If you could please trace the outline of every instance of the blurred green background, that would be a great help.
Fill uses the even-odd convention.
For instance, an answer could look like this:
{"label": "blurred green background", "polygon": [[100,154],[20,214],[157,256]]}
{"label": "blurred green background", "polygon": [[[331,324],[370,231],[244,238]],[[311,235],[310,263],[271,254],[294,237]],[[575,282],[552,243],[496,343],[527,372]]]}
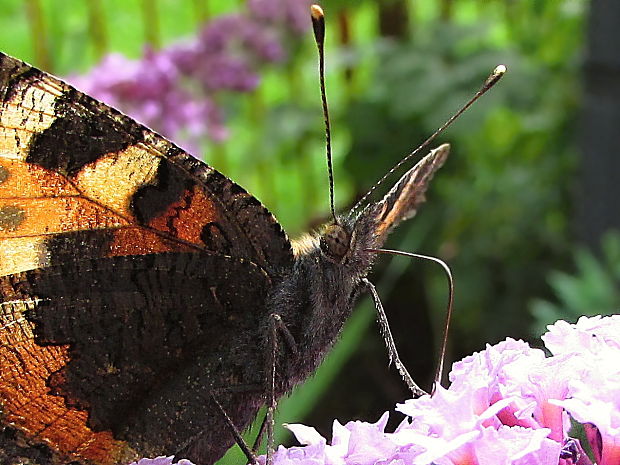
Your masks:
{"label": "blurred green background", "polygon": [[[436,140],[453,144],[451,158],[435,179],[421,213],[391,236],[388,247],[438,256],[448,262],[455,276],[456,302],[447,363],[510,336],[535,342],[547,324],[559,318],[574,320],[581,314],[613,313],[619,304],[620,258],[618,183],[619,59],[612,45],[620,42],[620,7],[612,1],[558,0],[515,1],[507,0],[328,0],[323,4],[327,17],[327,87],[332,119],[337,209],[344,211],[393,165],[427,137],[477,90],[490,71],[501,62],[509,68],[504,80]],[[0,0],[0,49],[61,76],[83,75],[105,80],[107,71],[93,67],[113,51],[139,61],[147,53],[164,54],[180,44],[193,43],[229,15],[243,19],[220,55],[244,60],[256,82],[244,89],[227,88],[226,82],[205,87],[189,78],[174,76],[194,99],[206,98],[218,110],[219,137],[206,131],[186,143],[184,127],[169,136],[249,190],[274,212],[292,238],[328,220],[328,190],[324,153],[324,133],[316,72],[316,54],[309,26],[293,27],[289,16],[308,5],[296,0],[249,1],[213,0],[88,1]],[[339,344],[316,376],[282,403],[279,422],[306,422],[329,436],[332,420],[364,419],[372,421],[408,394],[394,367],[387,369],[387,354],[374,322],[374,306],[365,298],[351,319]],[[429,388],[437,356],[447,296],[447,284],[439,266],[385,256],[370,277],[377,284],[403,360],[423,387]],[[245,51],[262,33],[281,47],[279,59],[262,59]],[[216,74],[222,70],[216,65],[201,72]],[[243,463],[243,458],[227,458],[226,463]]]}

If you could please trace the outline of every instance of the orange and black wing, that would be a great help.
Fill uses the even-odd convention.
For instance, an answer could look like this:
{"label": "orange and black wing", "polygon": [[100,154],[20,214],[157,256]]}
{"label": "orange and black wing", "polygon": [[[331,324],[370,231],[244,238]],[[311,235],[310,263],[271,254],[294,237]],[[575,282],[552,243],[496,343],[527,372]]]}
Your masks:
{"label": "orange and black wing", "polygon": [[274,270],[292,264],[292,253],[289,240],[276,220],[254,197],[215,170],[184,152],[173,144],[122,114],[78,91],[61,81],[16,59],[0,53],[0,275],[62,263],[67,254],[92,258],[177,251],[209,251],[247,259],[267,270]]}
{"label": "orange and black wing", "polygon": [[[261,304],[269,290],[269,277],[255,264],[226,256],[201,253],[164,253],[77,261],[0,277],[0,291],[4,300],[0,305],[0,397],[4,432],[0,431],[0,458],[29,457],[40,465],[58,465],[74,461],[98,465],[125,464],[137,458],[176,454],[199,463],[212,463],[235,442],[209,397],[211,390],[225,390],[218,398],[238,427],[243,427],[255,416],[262,383],[262,347],[256,336],[256,328],[262,324]],[[225,388],[242,385],[253,387],[256,395],[232,394]],[[6,436],[7,432],[23,439],[29,446],[24,447]],[[42,461],[32,454],[48,450],[48,458]]]}
{"label": "orange and black wing", "polygon": [[[161,399],[167,388],[161,372],[189,364],[188,357],[204,351],[203,370],[212,368],[216,362],[208,358],[209,340],[217,341],[213,328],[227,321],[233,324],[259,310],[273,275],[293,261],[289,240],[272,215],[252,196],[224,176],[136,122],[41,71],[0,52],[0,424],[16,430],[29,443],[44,443],[61,458],[103,464],[117,463],[149,449],[159,436],[143,428],[140,433],[126,433],[136,399],[158,386]],[[196,432],[191,429],[182,434],[175,424],[170,440],[179,443]],[[158,416],[160,420],[173,422],[175,406]],[[221,277],[242,276],[240,285]]]}

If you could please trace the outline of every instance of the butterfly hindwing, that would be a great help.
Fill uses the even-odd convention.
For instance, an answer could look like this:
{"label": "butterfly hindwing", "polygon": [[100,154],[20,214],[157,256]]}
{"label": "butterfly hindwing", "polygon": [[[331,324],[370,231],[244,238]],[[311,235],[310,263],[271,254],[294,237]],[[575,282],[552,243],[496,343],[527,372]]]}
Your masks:
{"label": "butterfly hindwing", "polygon": [[[261,322],[256,303],[264,301],[270,278],[253,263],[213,254],[172,253],[80,261],[15,274],[0,278],[0,288],[8,300],[1,304],[1,332],[0,362],[12,370],[3,373],[0,394],[3,401],[3,421],[36,439],[65,454],[99,463],[113,463],[125,454],[141,452],[133,457],[163,454],[202,432],[210,412],[209,389],[223,387],[210,377],[211,372],[226,373],[228,382],[261,385],[260,371],[256,368],[257,379],[241,379],[247,369],[221,353],[224,346],[231,351],[242,345],[260,363],[260,347],[242,339]],[[247,279],[232,280],[241,274]]]}

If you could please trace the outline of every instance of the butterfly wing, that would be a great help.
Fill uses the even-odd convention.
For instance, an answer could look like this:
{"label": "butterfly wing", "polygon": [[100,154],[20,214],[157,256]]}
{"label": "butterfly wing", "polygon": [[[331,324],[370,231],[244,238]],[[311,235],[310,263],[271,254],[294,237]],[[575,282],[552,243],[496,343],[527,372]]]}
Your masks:
{"label": "butterfly wing", "polygon": [[444,163],[449,153],[449,144],[443,144],[432,151],[401,177],[399,181],[394,185],[381,201],[371,205],[363,211],[356,223],[356,228],[361,227],[370,232],[363,235],[367,237],[372,236],[372,242],[369,246],[374,248],[382,246],[390,232],[401,222],[414,216],[419,206],[426,200],[425,193],[435,173]]}
{"label": "butterfly wing", "polygon": [[154,253],[173,251],[211,251],[250,260],[267,270],[290,266],[293,260],[290,242],[276,220],[254,197],[212,168],[184,152],[173,144],[122,114],[76,90],[63,82],[16,59],[0,53],[0,275],[62,263],[65,257],[79,251],[83,258]]}
{"label": "butterfly wing", "polygon": [[[100,464],[127,463],[143,456],[157,456],[179,451],[182,445],[198,438],[203,444],[202,455],[190,457],[197,463],[215,460],[234,442],[221,418],[214,411],[209,395],[210,390],[237,384],[261,386],[261,346],[252,340],[262,318],[255,310],[266,297],[270,278],[258,266],[226,256],[200,253],[163,253],[77,261],[0,277],[0,291],[5,298],[0,307],[0,342],[2,421],[26,436],[29,443],[45,443],[58,455],[51,463],[62,463],[68,459]],[[247,403],[258,396],[221,394],[220,401],[234,420],[242,425],[253,417],[256,406]]]}
{"label": "butterfly wing", "polygon": [[[207,370],[214,370],[234,381],[236,373],[225,373],[213,358],[217,341],[242,332],[244,324],[253,324],[275,272],[291,265],[293,258],[289,240],[273,216],[255,198],[221,174],[129,118],[83,94],[59,80],[16,59],[0,55],[0,423],[18,431],[30,443],[45,444],[63,457],[50,461],[55,464],[66,458],[103,465],[123,461],[137,452],[162,450],[191,438],[204,423],[194,423],[184,432],[172,412],[205,412],[189,401],[189,383],[171,392],[176,374],[193,366],[203,368],[203,379],[184,373],[202,395],[216,379]],[[139,421],[140,407],[150,407],[159,433]],[[185,392],[184,404],[172,404],[170,395],[181,396]],[[167,426],[171,430],[167,439],[159,432]],[[151,407],[162,405],[160,414]]]}

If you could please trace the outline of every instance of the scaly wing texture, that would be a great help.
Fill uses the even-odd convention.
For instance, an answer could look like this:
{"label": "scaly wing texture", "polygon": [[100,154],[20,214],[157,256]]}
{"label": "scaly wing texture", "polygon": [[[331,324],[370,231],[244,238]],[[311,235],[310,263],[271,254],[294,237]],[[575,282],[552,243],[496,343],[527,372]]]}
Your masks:
{"label": "scaly wing texture", "polygon": [[0,275],[62,263],[65,256],[78,253],[91,258],[173,251],[208,250],[249,260],[268,270],[290,265],[292,261],[291,243],[272,215],[251,195],[216,171],[131,119],[83,94],[59,80],[16,59],[0,54]]}
{"label": "scaly wing texture", "polygon": [[[210,312],[246,316],[262,309],[260,304],[275,272],[291,265],[293,258],[289,240],[272,215],[252,196],[224,176],[136,122],[40,70],[0,53],[0,284],[0,423],[16,428],[31,443],[44,443],[65,457],[98,464],[115,463],[133,455],[125,440],[116,439],[130,422],[122,406],[156,384],[160,392],[167,391],[160,374],[170,367],[177,367],[201,344],[213,337]],[[129,341],[133,339],[159,356],[146,359],[144,373],[130,360]],[[153,446],[153,435],[144,428],[136,435],[138,452]],[[220,273],[244,275],[244,285],[237,288],[219,279]],[[115,347],[108,338],[117,335],[121,330],[125,341]],[[161,329],[169,323],[179,334],[162,334]],[[219,294],[234,294],[236,300],[220,301]],[[153,259],[162,260],[156,269],[147,266]],[[145,376],[142,385],[125,381]],[[184,319],[201,321],[197,327],[184,323]],[[178,263],[191,263],[191,274]],[[169,410],[158,416],[171,421]],[[184,439],[177,428],[173,440]],[[200,272],[194,262],[199,258],[203,262]],[[104,287],[105,279],[117,287]]]}
{"label": "scaly wing texture", "polygon": [[418,208],[426,199],[425,194],[435,173],[445,162],[449,153],[449,144],[443,144],[432,151],[401,177],[400,179],[384,197],[381,201],[371,206],[363,212],[364,220],[359,223],[366,223],[373,231],[375,243],[374,247],[382,246],[391,230],[401,222],[414,216]]}
{"label": "scaly wing texture", "polygon": [[[267,274],[254,264],[225,256],[200,253],[163,253],[79,261],[0,277],[0,293],[5,297],[0,306],[0,398],[2,402],[2,422],[20,431],[30,444],[43,443],[58,454],[48,462],[58,464],[71,460],[100,464],[128,463],[131,459],[175,453],[195,438],[200,439],[201,451],[190,458],[201,463],[218,457],[235,442],[218,412],[214,410],[209,396],[210,390],[238,385],[261,386],[262,353],[254,335],[262,316],[260,309],[270,285]],[[250,420],[257,406],[249,406],[225,392],[219,399],[237,424],[243,426]],[[238,361],[257,360],[251,371]]]}

